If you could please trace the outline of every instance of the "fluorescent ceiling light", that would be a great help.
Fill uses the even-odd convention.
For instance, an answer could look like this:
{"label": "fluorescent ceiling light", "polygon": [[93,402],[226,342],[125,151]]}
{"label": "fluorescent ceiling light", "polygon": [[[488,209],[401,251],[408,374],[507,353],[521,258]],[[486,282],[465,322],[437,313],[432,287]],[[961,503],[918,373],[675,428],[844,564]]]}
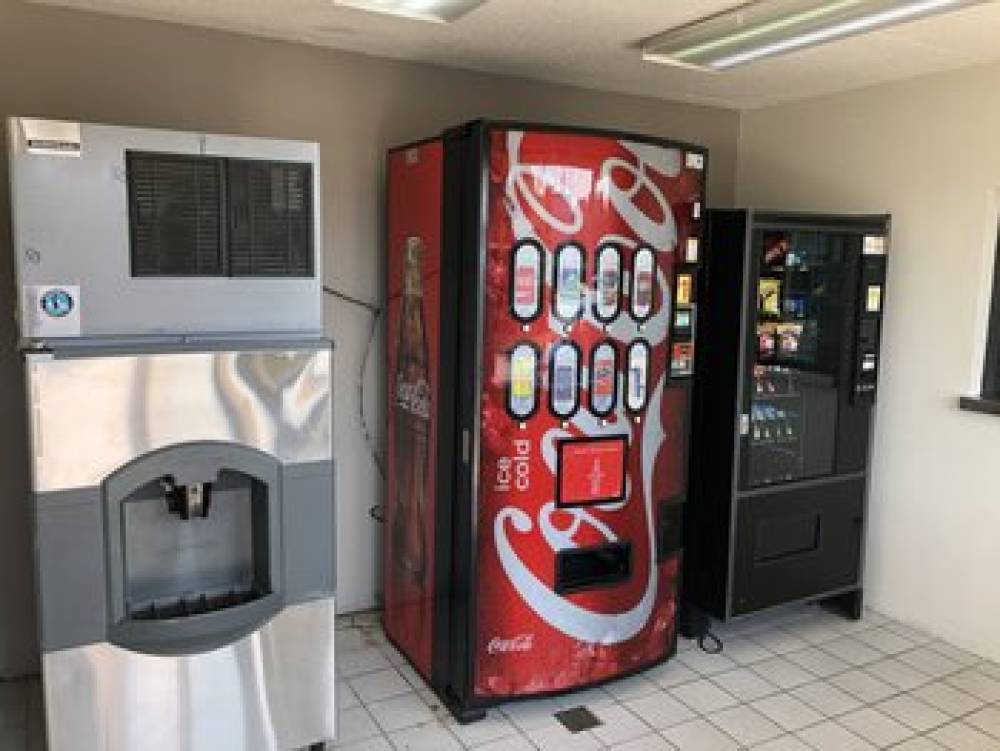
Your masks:
{"label": "fluorescent ceiling light", "polygon": [[704,70],[724,70],[761,59],[791,52],[921,18],[953,11],[992,0],[759,0],[663,33],[642,42],[643,60]]}
{"label": "fluorescent ceiling light", "polygon": [[486,0],[333,0],[334,5],[404,17],[409,19],[442,23],[452,22],[488,1]]}

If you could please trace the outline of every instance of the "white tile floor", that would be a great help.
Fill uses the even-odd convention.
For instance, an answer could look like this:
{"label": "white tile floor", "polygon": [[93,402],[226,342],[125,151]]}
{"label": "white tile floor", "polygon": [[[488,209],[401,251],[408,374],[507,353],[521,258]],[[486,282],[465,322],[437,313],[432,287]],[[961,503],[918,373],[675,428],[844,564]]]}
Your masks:
{"label": "white tile floor", "polygon": [[[457,724],[383,634],[376,614],[341,618],[338,627],[340,738],[332,748],[348,751],[475,749],[489,751],[613,749],[617,751],[718,751],[741,749],[760,751],[846,751],[891,748],[901,751],[1000,751],[1000,667],[871,611],[857,624],[808,605],[718,628],[726,644],[722,655],[707,655],[683,640],[675,660],[634,677],[565,697],[508,703],[490,712],[487,720],[463,727]],[[582,704],[604,723],[594,730],[573,734],[560,726],[553,713]]]}
{"label": "white tile floor", "polygon": [[[333,749],[348,751],[462,751],[546,751],[604,749],[623,751],[719,751],[743,749],[758,751],[844,751],[892,748],[901,751],[1000,751],[1000,667],[870,611],[860,623],[849,622],[815,607],[802,607],[721,627],[725,653],[713,657],[682,641],[677,658],[634,677],[563,697],[510,703],[490,712],[486,720],[466,726],[457,725],[398,652],[387,643],[375,613],[339,618],[337,629],[340,736]],[[44,751],[38,681],[0,683],[0,751]],[[604,723],[593,730],[572,735],[553,716],[562,708],[587,706]]]}

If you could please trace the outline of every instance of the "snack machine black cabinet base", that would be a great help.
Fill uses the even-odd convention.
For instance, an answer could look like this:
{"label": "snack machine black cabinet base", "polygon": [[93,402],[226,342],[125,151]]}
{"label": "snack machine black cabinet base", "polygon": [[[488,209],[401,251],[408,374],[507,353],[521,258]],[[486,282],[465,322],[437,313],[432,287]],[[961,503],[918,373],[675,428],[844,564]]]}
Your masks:
{"label": "snack machine black cabinet base", "polygon": [[889,225],[888,216],[855,217],[783,214],[739,210],[709,212],[701,284],[702,308],[693,403],[690,500],[686,517],[684,602],[722,620],[797,601],[824,600],[855,619],[861,616],[863,547],[871,429],[877,382]]}

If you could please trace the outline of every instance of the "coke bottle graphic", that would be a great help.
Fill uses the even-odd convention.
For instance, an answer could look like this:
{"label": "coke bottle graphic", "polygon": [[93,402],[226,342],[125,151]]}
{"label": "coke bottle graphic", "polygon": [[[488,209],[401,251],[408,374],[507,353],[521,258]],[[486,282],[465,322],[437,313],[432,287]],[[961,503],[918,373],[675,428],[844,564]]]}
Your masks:
{"label": "coke bottle graphic", "polygon": [[429,452],[430,387],[429,383],[427,345],[423,306],[422,263],[424,249],[420,237],[408,237],[406,241],[403,294],[396,354],[396,371],[394,375],[395,407],[396,416],[394,441],[395,447],[396,506],[392,532],[397,577],[423,588],[427,566],[425,541],[426,487]]}

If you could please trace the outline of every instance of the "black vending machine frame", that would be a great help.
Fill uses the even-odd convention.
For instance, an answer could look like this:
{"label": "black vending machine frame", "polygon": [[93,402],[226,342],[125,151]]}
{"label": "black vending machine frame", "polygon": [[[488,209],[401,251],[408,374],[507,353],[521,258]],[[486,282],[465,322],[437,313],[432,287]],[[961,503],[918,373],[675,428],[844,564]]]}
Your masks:
{"label": "black vending machine frame", "polygon": [[[864,236],[890,237],[889,215],[847,216],[714,209],[707,214],[705,250],[701,270],[701,301],[697,340],[691,445],[690,482],[685,527],[684,603],[724,621],[788,603],[822,600],[854,619],[861,617],[863,596],[863,548],[871,442],[886,270],[884,253],[865,254]],[[753,236],[759,230],[804,231],[841,235],[848,249],[846,299],[837,373],[837,423],[833,472],[822,476],[746,488],[741,480],[748,442],[753,367],[756,359],[757,298],[760,263]],[[757,554],[768,536],[814,540],[810,546],[789,547],[773,558]],[[870,284],[881,286],[879,310],[868,311],[864,296]],[[861,371],[867,355],[877,364],[874,370]]]}

